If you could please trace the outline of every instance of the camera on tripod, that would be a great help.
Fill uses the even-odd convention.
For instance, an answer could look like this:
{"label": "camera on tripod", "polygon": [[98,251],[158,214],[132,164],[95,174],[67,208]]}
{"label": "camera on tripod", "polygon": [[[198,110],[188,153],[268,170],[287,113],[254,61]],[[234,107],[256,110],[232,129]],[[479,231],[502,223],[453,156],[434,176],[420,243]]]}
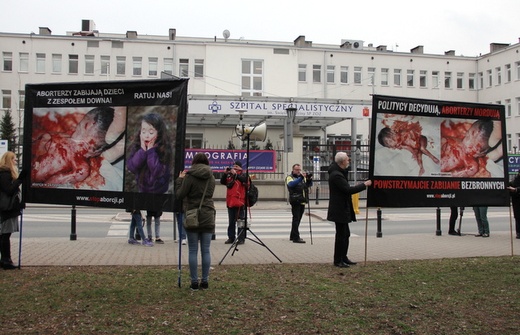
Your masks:
{"label": "camera on tripod", "polygon": [[[246,227],[246,223],[245,220],[241,219],[238,219],[236,222],[237,227],[240,228],[244,228]],[[247,228],[251,227],[250,226],[250,222],[248,220],[247,224]]]}

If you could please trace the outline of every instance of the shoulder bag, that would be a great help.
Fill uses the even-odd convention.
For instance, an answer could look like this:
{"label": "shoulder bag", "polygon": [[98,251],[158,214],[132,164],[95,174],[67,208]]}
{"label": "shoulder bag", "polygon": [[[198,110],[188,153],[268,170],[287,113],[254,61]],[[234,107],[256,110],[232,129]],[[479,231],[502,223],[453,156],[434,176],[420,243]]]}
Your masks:
{"label": "shoulder bag", "polygon": [[203,195],[201,199],[200,204],[198,208],[194,208],[186,211],[186,217],[184,221],[184,228],[187,229],[194,229],[199,228],[199,217],[203,201],[204,201],[205,196],[209,182],[209,178],[208,180],[205,187]]}
{"label": "shoulder bag", "polygon": [[12,195],[9,195],[2,191],[0,191],[0,211],[10,211],[14,209],[17,203],[17,199],[19,203],[19,196],[18,192]]}

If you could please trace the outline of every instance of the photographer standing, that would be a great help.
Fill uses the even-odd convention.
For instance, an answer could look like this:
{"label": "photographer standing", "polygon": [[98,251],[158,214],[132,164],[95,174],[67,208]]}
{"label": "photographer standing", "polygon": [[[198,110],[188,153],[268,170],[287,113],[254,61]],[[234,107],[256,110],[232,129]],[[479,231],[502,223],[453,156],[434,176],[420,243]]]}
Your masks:
{"label": "photographer standing", "polygon": [[294,243],[305,243],[305,241],[300,238],[299,230],[299,226],[305,210],[305,205],[307,204],[309,197],[309,188],[312,187],[312,174],[308,173],[303,173],[300,164],[294,164],[292,168],[292,173],[285,179],[289,194],[289,201],[291,205],[292,213],[292,225],[290,235],[290,240]]}
{"label": "photographer standing", "polygon": [[[228,211],[228,240],[225,241],[225,244],[231,244],[235,241],[236,227],[237,220],[244,220],[246,212],[245,211],[245,191],[246,175],[242,173],[242,164],[240,161],[236,161],[232,168],[227,168],[225,173],[221,176],[220,183],[227,186],[226,196],[226,204]],[[238,244],[243,244],[246,237],[246,231],[242,232],[243,227],[239,227],[238,232],[239,239]]]}

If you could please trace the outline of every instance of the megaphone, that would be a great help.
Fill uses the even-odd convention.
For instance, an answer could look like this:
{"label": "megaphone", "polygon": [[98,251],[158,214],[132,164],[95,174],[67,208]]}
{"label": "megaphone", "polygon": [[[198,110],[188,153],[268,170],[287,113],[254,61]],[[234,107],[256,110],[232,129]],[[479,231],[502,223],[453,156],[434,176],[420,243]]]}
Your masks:
{"label": "megaphone", "polygon": [[266,137],[267,128],[265,122],[262,123],[256,126],[244,125],[245,126],[238,125],[236,126],[236,130],[237,136],[243,140],[247,139],[248,136],[250,140],[265,141]]}

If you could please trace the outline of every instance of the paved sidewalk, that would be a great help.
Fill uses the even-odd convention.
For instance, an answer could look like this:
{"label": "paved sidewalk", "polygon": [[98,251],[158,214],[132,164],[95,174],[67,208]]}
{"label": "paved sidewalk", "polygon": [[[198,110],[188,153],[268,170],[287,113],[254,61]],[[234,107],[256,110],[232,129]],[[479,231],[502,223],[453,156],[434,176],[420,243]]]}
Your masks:
{"label": "paved sidewalk", "polygon": [[[74,242],[66,238],[23,238],[21,266],[60,266],[129,265],[152,265],[177,266],[179,261],[179,244],[167,239],[165,244],[146,247],[139,245],[128,245],[126,236],[119,238],[80,238]],[[490,238],[476,238],[472,235],[458,236],[427,234],[405,234],[385,236],[381,239],[374,236],[352,236],[350,240],[349,257],[358,262],[369,261],[379,261],[403,259],[433,259],[467,257],[520,255],[520,240],[511,238],[510,234],[505,232],[492,233]],[[244,245],[239,245],[236,250],[225,244],[222,236],[213,241],[211,247],[212,265],[217,267],[221,260],[223,265],[230,264],[260,264],[279,263],[277,257],[284,263],[332,263],[334,238],[314,238],[312,242],[306,233],[301,235],[306,239],[307,244],[295,244],[284,238],[256,239],[252,228]],[[311,215],[323,219],[327,203],[322,201],[319,205],[311,204]],[[11,239],[13,259],[17,264],[19,239],[16,233]],[[267,202],[258,206],[272,209],[277,207],[284,208],[288,205],[284,202]],[[181,264],[187,264],[188,245],[181,245]],[[217,210],[225,209],[225,204],[217,202]],[[119,219],[123,221],[129,219],[122,211]],[[364,224],[363,220],[359,218],[358,224]]]}

